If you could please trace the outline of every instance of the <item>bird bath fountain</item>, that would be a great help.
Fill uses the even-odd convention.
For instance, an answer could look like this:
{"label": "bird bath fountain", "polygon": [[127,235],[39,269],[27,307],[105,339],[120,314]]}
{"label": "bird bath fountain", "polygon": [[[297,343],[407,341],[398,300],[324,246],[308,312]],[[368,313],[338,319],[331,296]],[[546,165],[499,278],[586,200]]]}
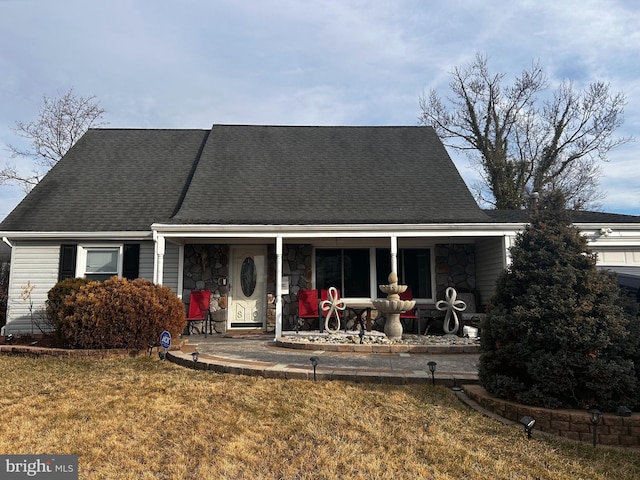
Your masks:
{"label": "bird bath fountain", "polygon": [[386,299],[376,299],[372,301],[373,307],[377,310],[384,313],[386,318],[384,328],[384,332],[390,340],[402,340],[403,328],[400,319],[400,313],[410,310],[415,306],[415,300],[401,300],[399,295],[407,290],[407,285],[399,285],[397,274],[392,271],[388,277],[389,285],[379,285],[380,290],[388,295]]}

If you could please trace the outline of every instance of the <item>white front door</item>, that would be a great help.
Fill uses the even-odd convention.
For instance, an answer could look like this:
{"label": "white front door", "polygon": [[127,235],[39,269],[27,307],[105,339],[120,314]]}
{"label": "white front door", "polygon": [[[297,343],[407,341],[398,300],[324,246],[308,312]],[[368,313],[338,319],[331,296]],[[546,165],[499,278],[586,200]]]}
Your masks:
{"label": "white front door", "polygon": [[245,246],[232,248],[231,304],[228,328],[266,328],[266,258],[267,252],[265,246]]}

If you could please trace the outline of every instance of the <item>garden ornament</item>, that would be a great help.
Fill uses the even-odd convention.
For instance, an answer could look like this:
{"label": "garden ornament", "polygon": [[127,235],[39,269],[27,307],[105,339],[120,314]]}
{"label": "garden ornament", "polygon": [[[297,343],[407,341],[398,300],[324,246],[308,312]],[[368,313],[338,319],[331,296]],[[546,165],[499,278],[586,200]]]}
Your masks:
{"label": "garden ornament", "polygon": [[[461,312],[466,309],[466,305],[464,301],[456,299],[457,293],[455,289],[451,287],[447,287],[445,294],[445,300],[437,301],[436,306],[437,310],[446,312],[443,327],[444,333],[448,334],[456,332],[459,328],[459,320],[457,315],[457,311]],[[453,318],[453,325],[451,329],[449,327]]]}
{"label": "garden ornament", "polygon": [[[339,312],[345,310],[346,306],[344,300],[340,299],[336,288],[331,286],[328,290],[328,299],[321,303],[322,312],[326,312],[325,321],[325,328],[329,333],[336,334],[340,329],[340,319]],[[336,317],[337,325],[335,330],[330,328],[329,323],[332,316]]]}

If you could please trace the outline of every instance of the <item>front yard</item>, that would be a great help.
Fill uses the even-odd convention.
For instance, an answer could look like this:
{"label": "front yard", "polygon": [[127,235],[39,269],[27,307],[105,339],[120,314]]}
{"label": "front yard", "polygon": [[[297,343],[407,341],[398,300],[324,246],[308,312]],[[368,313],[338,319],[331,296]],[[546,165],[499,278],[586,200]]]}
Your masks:
{"label": "front yard", "polygon": [[483,479],[640,479],[640,450],[624,451],[547,439],[535,434],[529,442],[521,430],[495,423],[464,406],[444,387],[364,385],[335,382],[282,381],[199,372],[149,358],[92,361],[31,359],[0,356],[0,410],[2,417],[0,432],[0,452],[7,454],[78,454],[80,479],[235,479],[248,478],[299,479],[366,478]]}

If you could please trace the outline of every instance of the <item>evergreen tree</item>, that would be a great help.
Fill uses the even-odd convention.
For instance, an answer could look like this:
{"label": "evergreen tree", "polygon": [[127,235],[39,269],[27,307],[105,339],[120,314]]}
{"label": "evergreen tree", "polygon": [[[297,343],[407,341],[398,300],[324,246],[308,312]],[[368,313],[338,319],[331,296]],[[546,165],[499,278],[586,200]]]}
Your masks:
{"label": "evergreen tree", "polygon": [[571,225],[567,216],[551,203],[533,213],[530,224],[518,236],[510,251],[512,263],[499,279],[483,329],[479,375],[480,381],[486,390],[500,397],[551,408],[586,408],[593,404],[609,411],[622,404],[634,407],[637,380],[633,360],[637,345],[637,336],[630,333],[636,322],[629,310],[623,307],[614,275],[596,268],[596,255],[589,250],[586,239],[577,228]]}

